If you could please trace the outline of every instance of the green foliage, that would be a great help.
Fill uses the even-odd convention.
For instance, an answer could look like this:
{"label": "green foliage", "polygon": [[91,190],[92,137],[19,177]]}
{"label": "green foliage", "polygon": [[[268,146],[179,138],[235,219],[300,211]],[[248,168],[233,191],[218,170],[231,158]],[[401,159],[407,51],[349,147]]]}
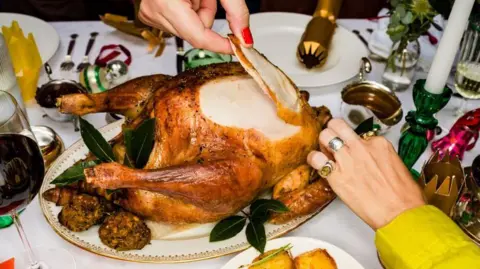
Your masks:
{"label": "green foliage", "polygon": [[155,125],[155,119],[152,118],[145,121],[135,130],[129,129],[124,129],[124,138],[126,150],[126,155],[125,164],[137,168],[143,168],[147,162],[154,145]]}
{"label": "green foliage", "polygon": [[242,211],[243,216],[231,216],[219,222],[213,229],[210,234],[210,242],[222,241],[233,237],[243,230],[248,218],[249,222],[245,232],[246,233],[247,241],[256,249],[263,254],[267,240],[264,225],[272,212],[281,213],[287,212],[290,209],[278,200],[258,199],[250,205],[250,215]]}
{"label": "green foliage", "polygon": [[394,60],[407,46],[409,42],[413,42],[426,33],[432,24],[433,18],[437,15],[436,11],[432,8],[427,0],[391,0],[390,3],[392,7],[390,14],[391,18],[388,26],[387,33],[396,46],[398,44],[397,49],[392,52],[387,61],[387,63],[394,71],[395,69]]}
{"label": "green foliage", "polygon": [[54,179],[51,183],[57,186],[61,187],[69,185],[78,181],[86,179],[85,178],[84,173],[84,169],[92,167],[100,163],[100,161],[96,160],[97,161],[93,161],[81,162],[71,167],[66,170],[60,175]]}
{"label": "green foliage", "polygon": [[79,119],[80,123],[81,131],[81,136],[83,140],[87,147],[93,155],[103,162],[114,162],[115,160],[114,154],[111,146],[110,145],[96,128],[87,121],[80,117]]}

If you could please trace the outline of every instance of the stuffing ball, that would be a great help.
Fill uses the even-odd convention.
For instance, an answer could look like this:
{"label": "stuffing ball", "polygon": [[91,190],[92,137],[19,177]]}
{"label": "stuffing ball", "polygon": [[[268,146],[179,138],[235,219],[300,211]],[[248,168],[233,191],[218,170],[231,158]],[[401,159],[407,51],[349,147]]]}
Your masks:
{"label": "stuffing ball", "polygon": [[78,232],[84,231],[96,224],[98,224],[102,221],[104,214],[104,207],[101,203],[98,198],[87,194],[78,194],[73,197],[69,204],[65,205],[62,210],[59,214],[58,218],[60,223],[71,231]]}
{"label": "stuffing ball", "polygon": [[99,229],[99,237],[104,244],[116,250],[122,251],[131,250],[137,250],[141,249],[151,241],[151,231],[144,222],[140,218],[129,212],[121,211],[106,218],[106,219]]}

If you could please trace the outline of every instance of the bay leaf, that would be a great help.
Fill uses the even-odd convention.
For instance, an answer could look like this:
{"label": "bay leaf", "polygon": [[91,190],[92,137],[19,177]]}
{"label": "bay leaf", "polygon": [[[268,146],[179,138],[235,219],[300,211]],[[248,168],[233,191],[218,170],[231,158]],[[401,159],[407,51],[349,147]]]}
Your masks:
{"label": "bay leaf", "polygon": [[266,199],[257,199],[250,207],[250,214],[252,219],[258,222],[259,222],[263,223],[267,221],[271,212],[281,213],[288,212],[289,208],[287,207],[281,202],[277,200],[271,199],[272,200]]}
{"label": "bay leaf", "polygon": [[246,232],[247,241],[256,249],[261,253],[263,254],[264,252],[265,247],[266,243],[266,235],[264,225],[263,223],[254,221],[254,219],[252,219],[252,221],[247,225]]}
{"label": "bay leaf", "polygon": [[93,161],[81,162],[71,167],[66,170],[52,181],[51,184],[53,184],[60,187],[69,185],[78,181],[83,180],[85,179],[84,172],[84,168],[89,168],[95,166],[101,162],[97,160]]}
{"label": "bay leaf", "polygon": [[243,230],[242,229],[245,225],[246,221],[246,217],[242,216],[231,216],[218,222],[212,230],[210,234],[210,239],[209,237],[210,242],[215,242],[225,240],[233,237]]}
{"label": "bay leaf", "polygon": [[[133,161],[136,168],[143,168],[146,164],[148,160],[154,144],[155,126],[156,120],[153,118],[145,121],[133,132],[132,140],[131,145],[131,156]],[[127,151],[128,153],[128,146]]]}
{"label": "bay leaf", "polygon": [[96,128],[87,121],[80,117],[79,118],[82,138],[87,147],[97,158],[103,162],[114,162],[115,160],[114,154],[111,146],[110,145]]}

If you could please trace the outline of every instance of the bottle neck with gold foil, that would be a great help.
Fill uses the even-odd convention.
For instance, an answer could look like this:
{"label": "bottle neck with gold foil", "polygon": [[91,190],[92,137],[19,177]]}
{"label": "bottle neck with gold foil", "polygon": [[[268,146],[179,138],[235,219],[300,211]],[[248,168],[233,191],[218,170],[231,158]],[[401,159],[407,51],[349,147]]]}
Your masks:
{"label": "bottle neck with gold foil", "polygon": [[305,31],[299,44],[297,50],[297,59],[308,68],[320,67],[325,64],[328,56],[329,47],[336,27],[335,21],[340,9],[343,0],[319,0],[317,6],[316,10],[312,18],[306,27]]}
{"label": "bottle neck with gold foil", "polygon": [[334,24],[336,20],[342,4],[342,0],[319,0],[315,11],[313,15],[315,17],[320,17],[328,19],[328,20]]}

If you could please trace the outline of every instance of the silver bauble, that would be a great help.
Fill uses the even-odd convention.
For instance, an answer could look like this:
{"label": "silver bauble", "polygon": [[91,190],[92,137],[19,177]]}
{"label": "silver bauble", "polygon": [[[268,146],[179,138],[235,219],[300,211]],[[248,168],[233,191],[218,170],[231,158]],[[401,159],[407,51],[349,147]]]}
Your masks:
{"label": "silver bauble", "polygon": [[112,83],[117,85],[120,84],[124,83],[128,78],[127,76],[128,72],[128,65],[123,62],[124,61],[118,60],[112,60],[114,61],[110,61],[107,65],[107,77]]}

